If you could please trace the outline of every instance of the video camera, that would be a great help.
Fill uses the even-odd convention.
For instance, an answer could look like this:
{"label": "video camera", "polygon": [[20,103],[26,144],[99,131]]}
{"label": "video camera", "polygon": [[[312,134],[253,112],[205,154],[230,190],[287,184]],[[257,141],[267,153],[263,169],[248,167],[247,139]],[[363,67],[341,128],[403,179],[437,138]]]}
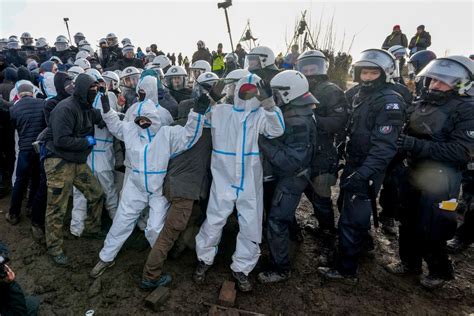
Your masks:
{"label": "video camera", "polygon": [[8,274],[5,266],[10,260],[6,255],[2,254],[0,254],[0,280],[5,279],[7,278]]}
{"label": "video camera", "polygon": [[217,4],[218,8],[221,8],[226,9],[231,6],[232,6],[232,0],[226,0],[223,2],[221,2]]}

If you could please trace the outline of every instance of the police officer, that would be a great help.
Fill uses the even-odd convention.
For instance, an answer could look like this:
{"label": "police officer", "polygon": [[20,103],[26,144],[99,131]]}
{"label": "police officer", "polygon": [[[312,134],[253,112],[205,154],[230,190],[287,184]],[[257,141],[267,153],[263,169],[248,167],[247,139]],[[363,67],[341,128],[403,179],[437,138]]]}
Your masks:
{"label": "police officer", "polygon": [[421,277],[420,282],[422,286],[432,289],[442,286],[445,281],[453,279],[453,267],[446,251],[446,241],[454,236],[456,228],[456,209],[463,169],[470,160],[470,155],[474,149],[474,100],[470,93],[474,78],[474,62],[463,56],[451,56],[434,60],[420,72],[419,76],[425,77],[425,89],[419,101],[409,115],[409,122],[406,129],[397,142],[401,150],[406,151],[409,170],[404,192],[399,241],[399,251],[401,262],[388,265],[388,271],[397,274],[422,274],[422,259],[427,263],[429,274]]}
{"label": "police officer", "polygon": [[[270,83],[271,87],[274,91],[275,98],[282,111],[285,124],[285,132],[283,136],[272,140],[259,138],[259,147],[264,156],[272,166],[276,177],[276,188],[273,196],[271,208],[268,214],[267,231],[267,239],[273,266],[270,270],[262,272],[258,275],[258,280],[263,283],[271,283],[285,280],[290,277],[289,240],[289,227],[293,222],[296,210],[303,192],[308,183],[312,155],[316,134],[316,126],[313,118],[312,108],[318,101],[309,91],[308,81],[300,72],[293,70],[288,70],[280,73],[273,78]],[[265,92],[269,87],[263,84],[260,90]]]}
{"label": "police officer", "polygon": [[73,64],[75,59],[75,52],[70,48],[69,43],[69,42],[65,36],[61,35],[59,35],[56,39],[55,44],[54,42],[55,49],[52,55],[60,58],[62,63],[65,64],[70,63],[68,64]]}
{"label": "police officer", "polygon": [[24,66],[26,63],[26,59],[22,56],[19,53],[19,49],[20,49],[18,40],[16,38],[12,37],[11,37],[8,42],[7,47],[7,51],[5,52],[6,64],[9,65],[13,65],[16,67]]}
{"label": "police officer", "polygon": [[296,69],[304,74],[309,82],[310,92],[320,101],[314,112],[317,123],[317,143],[314,149],[314,154],[311,168],[313,185],[308,185],[305,191],[306,196],[312,202],[314,211],[319,224],[323,244],[321,250],[321,254],[318,264],[323,265],[327,263],[329,254],[334,248],[335,233],[334,212],[332,207],[331,186],[336,185],[338,166],[338,157],[335,142],[335,134],[343,133],[347,123],[348,115],[348,105],[343,92],[336,84],[329,82],[327,73],[329,66],[328,60],[322,52],[315,50],[310,50],[301,54],[296,61]]}
{"label": "police officer", "polygon": [[435,53],[429,50],[424,50],[416,53],[411,56],[407,64],[408,66],[408,74],[411,82],[413,79],[415,84],[414,91],[416,96],[420,96],[422,88],[423,88],[424,82],[423,78],[418,75],[425,66],[432,60],[436,59],[437,57]]}
{"label": "police officer", "polygon": [[118,40],[117,36],[113,33],[109,33],[106,37],[107,42],[108,46],[108,59],[106,63],[105,68],[109,68],[113,66],[117,61],[123,58],[122,49],[119,47]]}
{"label": "police officer", "polygon": [[402,97],[392,89],[389,84],[396,72],[395,57],[386,51],[379,49],[369,49],[361,52],[361,57],[354,65],[354,80],[359,81],[361,86],[353,100],[348,132],[349,139],[346,151],[346,164],[341,179],[342,209],[338,224],[339,244],[339,251],[335,268],[322,267],[318,268],[320,274],[329,279],[354,279],[357,271],[357,258],[363,249],[370,227],[370,220],[371,214],[374,210],[375,199],[381,186],[386,168],[397,151],[396,142],[403,123],[403,109],[405,105]]}
{"label": "police officer", "polygon": [[[383,181],[383,188],[381,189],[379,202],[382,209],[380,216],[380,221],[382,225],[382,232],[388,235],[393,236],[397,234],[397,228],[395,224],[395,219],[397,216],[397,211],[400,207],[400,177],[402,176],[406,169],[403,164],[403,157],[397,154],[392,160],[386,170],[386,174]],[[386,83],[388,87],[402,96],[407,106],[412,103],[413,97],[407,86],[395,80]],[[360,83],[355,86],[347,90],[345,94],[349,104],[352,104],[354,97],[361,88],[362,86]],[[342,201],[342,196],[339,196],[338,203],[339,209],[341,209]],[[369,246],[373,242],[369,240],[368,242]],[[397,73],[393,79],[396,79]],[[374,246],[371,245],[369,248]]]}
{"label": "police officer", "polygon": [[25,55],[27,57],[36,53],[36,50],[34,45],[33,38],[30,33],[26,32],[23,32],[20,38],[22,44],[21,49],[21,50]]}

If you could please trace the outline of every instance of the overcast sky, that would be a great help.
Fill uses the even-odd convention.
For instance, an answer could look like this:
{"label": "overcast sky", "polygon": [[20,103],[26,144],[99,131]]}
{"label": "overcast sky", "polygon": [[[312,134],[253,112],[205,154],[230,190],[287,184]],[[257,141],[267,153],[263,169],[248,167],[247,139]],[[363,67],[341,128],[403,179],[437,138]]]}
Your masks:
{"label": "overcast sky", "polygon": [[[474,0],[456,1],[350,1],[260,1],[234,0],[232,6],[228,9],[234,44],[238,41],[249,18],[254,37],[258,37],[258,43],[271,47],[275,52],[286,51],[285,39],[290,40],[297,20],[303,10],[308,10],[308,19],[311,29],[315,29],[322,15],[325,26],[334,14],[334,25],[338,41],[342,40],[345,31],[345,50],[349,46],[352,36],[356,35],[351,51],[355,58],[360,51],[369,48],[380,47],[385,37],[391,33],[393,25],[400,24],[409,41],[414,34],[418,25],[423,24],[432,37],[432,49],[440,56],[447,54],[461,54],[468,55],[474,53]],[[217,8],[217,1],[147,1],[72,0],[50,1],[28,0],[0,0],[0,37],[7,37],[13,34],[20,36],[23,31],[29,31],[34,38],[45,37],[53,45],[55,37],[60,34],[68,35],[62,17],[69,17],[71,37],[80,30],[92,44],[96,44],[100,38],[113,31],[120,38],[129,37],[134,45],[144,48],[154,42],[165,52],[182,52],[189,57],[196,50],[196,41],[202,39],[211,50],[215,50],[219,42],[223,42],[226,53],[230,48],[223,10]]]}

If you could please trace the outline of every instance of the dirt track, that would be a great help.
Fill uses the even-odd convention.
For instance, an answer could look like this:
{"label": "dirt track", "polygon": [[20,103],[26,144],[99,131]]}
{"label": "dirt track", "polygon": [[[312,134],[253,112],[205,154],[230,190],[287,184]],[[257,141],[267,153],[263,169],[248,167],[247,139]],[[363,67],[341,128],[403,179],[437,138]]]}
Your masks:
{"label": "dirt track", "polygon": [[[387,238],[379,232],[375,232],[376,240],[375,257],[362,259],[359,282],[356,286],[324,282],[317,274],[318,240],[310,234],[305,233],[305,241],[300,245],[294,244],[293,258],[294,269],[292,279],[286,283],[265,286],[256,282],[256,276],[266,261],[266,250],[264,244],[262,257],[252,276],[255,287],[251,294],[238,293],[236,307],[260,313],[273,314],[347,314],[370,315],[374,314],[447,315],[466,315],[474,312],[474,248],[453,257],[456,267],[456,280],[438,292],[427,292],[414,279],[394,277],[382,269],[386,258],[396,256],[396,240]],[[28,294],[38,295],[42,300],[40,315],[84,315],[85,311],[92,309],[96,311],[95,315],[149,315],[154,314],[144,306],[143,301],[147,294],[138,288],[142,268],[149,249],[142,233],[135,232],[119,254],[115,265],[96,281],[88,277],[88,273],[97,260],[102,241],[67,239],[65,243],[65,250],[72,260],[72,266],[67,269],[54,266],[46,254],[45,247],[34,242],[30,235],[29,221],[25,216],[19,225],[13,227],[4,220],[4,214],[8,209],[10,197],[0,200],[0,239],[8,244],[12,253],[12,265],[17,274],[17,279]],[[222,280],[231,279],[229,268],[236,230],[235,226],[227,225],[216,262],[209,272],[205,286],[197,286],[190,280],[195,264],[195,254],[188,250],[181,259],[167,261],[166,270],[172,274],[171,297],[161,310],[166,314],[206,314],[208,309],[202,302],[216,303]],[[307,201],[302,201],[298,213],[298,220],[303,224],[313,221]]]}

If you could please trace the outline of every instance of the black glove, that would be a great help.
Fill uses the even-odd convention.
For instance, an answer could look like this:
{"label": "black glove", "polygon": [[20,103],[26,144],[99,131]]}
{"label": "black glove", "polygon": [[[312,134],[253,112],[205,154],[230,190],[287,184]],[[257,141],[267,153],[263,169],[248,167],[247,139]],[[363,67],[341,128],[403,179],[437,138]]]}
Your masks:
{"label": "black glove", "polygon": [[270,97],[272,97],[272,89],[269,82],[263,81],[265,80],[260,80],[256,85],[259,92],[259,95],[256,97],[261,101],[267,99]]}
{"label": "black glove", "polygon": [[225,93],[223,94],[222,92],[225,86],[225,82],[222,80],[220,80],[210,89],[209,93],[210,97],[216,102],[221,99],[226,95]]}
{"label": "black glove", "polygon": [[205,114],[205,113],[209,106],[211,102],[211,101],[210,97],[206,94],[202,94],[195,100],[195,104],[193,109],[194,111],[195,112],[201,114]]}
{"label": "black glove", "polygon": [[106,93],[106,87],[102,86],[99,86],[98,88],[98,92],[104,94]]}
{"label": "black glove", "polygon": [[400,149],[407,151],[411,151],[415,148],[416,142],[416,138],[405,134],[400,134],[399,138],[397,140],[397,145],[399,148]]}
{"label": "black glove", "polygon": [[97,127],[100,129],[104,129],[102,128],[106,127],[106,124],[104,120],[103,122],[102,118],[99,123],[98,122]]}
{"label": "black glove", "polygon": [[100,100],[101,98],[101,101],[103,113],[106,113],[110,111],[110,106],[109,99],[107,94],[102,94]]}
{"label": "black glove", "polygon": [[351,174],[346,178],[341,181],[341,186],[340,184],[341,189],[342,189],[348,192],[356,193],[360,193],[368,196],[369,182],[366,178],[365,180],[357,171]]}

